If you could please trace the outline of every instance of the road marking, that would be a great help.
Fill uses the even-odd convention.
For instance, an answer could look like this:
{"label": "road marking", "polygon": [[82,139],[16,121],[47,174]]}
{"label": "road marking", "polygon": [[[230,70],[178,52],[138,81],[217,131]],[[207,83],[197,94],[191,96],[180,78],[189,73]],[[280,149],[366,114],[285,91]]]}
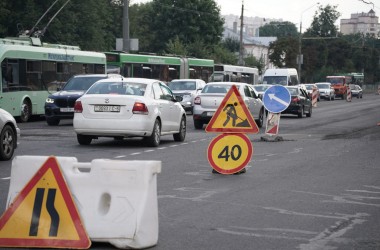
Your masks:
{"label": "road marking", "polygon": [[142,153],[143,152],[138,152],[134,153],[129,154],[131,155],[138,155]]}
{"label": "road marking", "polygon": [[119,159],[117,158],[123,158],[127,156],[125,155],[120,155],[122,156],[117,156],[113,158]]}
{"label": "road marking", "polygon": [[145,153],[152,152],[156,150],[144,150],[146,151],[142,151]]}
{"label": "road marking", "polygon": [[4,180],[8,180],[12,178],[10,177],[5,177],[0,179]]}

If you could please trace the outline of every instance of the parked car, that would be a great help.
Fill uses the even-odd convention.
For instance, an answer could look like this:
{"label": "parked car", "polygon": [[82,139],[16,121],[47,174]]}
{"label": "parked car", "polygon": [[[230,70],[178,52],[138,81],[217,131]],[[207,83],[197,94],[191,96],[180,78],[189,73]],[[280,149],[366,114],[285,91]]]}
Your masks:
{"label": "parked car", "polygon": [[3,109],[0,108],[0,161],[4,161],[12,159],[14,152],[18,145],[20,137],[20,130],[17,125],[15,118],[8,112]]}
{"label": "parked car", "polygon": [[253,85],[253,87],[257,92],[259,96],[259,97],[261,100],[263,96],[265,91],[270,87],[274,85],[264,84],[260,84],[258,85]]}
{"label": "parked car", "polygon": [[162,135],[173,135],[175,141],[184,141],[186,134],[186,113],[180,103],[182,97],[175,97],[169,87],[163,82],[156,80],[141,78],[115,78],[100,80],[90,87],[86,93],[75,102],[73,126],[77,136],[78,144],[85,145],[90,144],[92,140],[101,137],[112,137],[117,140],[129,137],[143,137],[147,145],[155,147],[159,145]]}
{"label": "parked car", "polygon": [[202,129],[204,124],[207,124],[211,119],[223,100],[227,92],[228,92],[232,85],[236,85],[242,98],[245,102],[250,112],[255,119],[256,123],[259,128],[262,127],[264,118],[264,106],[262,101],[259,97],[255,89],[249,84],[244,83],[220,82],[209,82],[203,89],[195,98],[194,101],[193,117],[194,125],[196,129]]}
{"label": "parked car", "polygon": [[316,90],[317,100],[318,101],[320,101],[320,92],[316,84],[310,83],[306,83],[308,84],[303,84],[305,87],[308,94],[311,99],[312,99],[312,94],[314,89]]}
{"label": "parked car", "polygon": [[320,98],[331,101],[331,100],[335,100],[335,91],[331,83],[327,82],[319,82],[314,84],[318,85],[317,86],[319,90],[320,96]]}
{"label": "parked car", "polygon": [[177,79],[168,83],[169,87],[176,96],[182,96],[183,100],[181,101],[181,105],[184,107],[185,111],[190,111],[192,114],[193,110],[193,106],[194,98],[197,94],[197,93],[201,91],[206,84],[203,80],[199,79]]}
{"label": "parked car", "polygon": [[284,114],[292,114],[296,115],[300,118],[304,117],[305,112],[307,117],[311,117],[312,113],[312,103],[311,99],[305,89],[300,85],[298,86],[289,86],[285,87],[289,90],[291,97],[291,101],[289,106],[281,113]]}
{"label": "parked car", "polygon": [[362,88],[358,85],[351,86],[350,84],[350,86],[352,95],[352,97],[362,98],[363,97],[363,93]]}
{"label": "parked car", "polygon": [[74,106],[75,102],[79,97],[83,95],[86,90],[94,83],[99,80],[109,78],[120,78],[123,76],[116,74],[84,74],[82,75],[76,75],[69,79],[63,87],[62,89],[58,89],[56,93],[49,95],[45,102],[45,116],[47,124],[53,126],[59,124],[61,119],[72,119],[74,116]]}

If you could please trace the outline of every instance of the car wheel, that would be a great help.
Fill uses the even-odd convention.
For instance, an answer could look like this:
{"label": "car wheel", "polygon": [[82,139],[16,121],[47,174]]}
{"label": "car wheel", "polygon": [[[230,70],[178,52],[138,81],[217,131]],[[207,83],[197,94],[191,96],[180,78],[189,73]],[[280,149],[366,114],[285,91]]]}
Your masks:
{"label": "car wheel", "polygon": [[182,117],[180,124],[179,133],[173,134],[174,141],[178,141],[181,142],[185,140],[186,134],[186,118],[184,117]]}
{"label": "car wheel", "polygon": [[311,117],[312,115],[312,107],[311,105],[309,111],[306,115],[306,117]]}
{"label": "car wheel", "polygon": [[363,98],[363,95],[361,93],[360,98]]}
{"label": "car wheel", "polygon": [[50,126],[57,126],[60,122],[60,120],[55,118],[46,118],[47,124]]}
{"label": "car wheel", "polygon": [[92,139],[92,137],[91,136],[85,135],[77,134],[77,140],[80,145],[89,145],[91,143]]}
{"label": "car wheel", "polygon": [[303,118],[304,112],[304,107],[301,107],[301,108],[298,114],[298,118]]}
{"label": "car wheel", "polygon": [[154,124],[152,133],[149,137],[145,137],[146,144],[151,147],[157,147],[160,143],[161,128],[159,120],[156,119]]}
{"label": "car wheel", "polygon": [[194,125],[195,129],[202,129],[203,127],[203,122],[199,120],[194,120]]}
{"label": "car wheel", "polygon": [[32,111],[32,109],[31,104],[29,100],[24,100],[21,108],[20,121],[21,122],[23,123],[28,122],[31,117]]}
{"label": "car wheel", "polygon": [[255,120],[258,127],[261,128],[263,126],[264,120],[264,111],[265,110],[261,109],[259,115],[259,119]]}
{"label": "car wheel", "polygon": [[5,125],[0,135],[0,144],[1,142],[0,149],[0,160],[4,161],[12,158],[16,145],[16,136],[13,130],[10,125]]}

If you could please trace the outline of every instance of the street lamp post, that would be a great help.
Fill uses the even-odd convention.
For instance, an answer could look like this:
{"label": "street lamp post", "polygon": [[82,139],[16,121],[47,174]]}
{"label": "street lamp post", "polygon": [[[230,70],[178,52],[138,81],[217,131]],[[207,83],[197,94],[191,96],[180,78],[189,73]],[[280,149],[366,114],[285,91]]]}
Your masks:
{"label": "street lamp post", "polygon": [[314,6],[319,4],[319,2],[315,3],[317,4],[314,4],[301,12],[300,22],[300,26],[299,43],[298,54],[297,58],[298,70],[299,80],[301,83],[301,66],[303,63],[302,46],[302,17],[303,13],[310,9],[314,7]]}

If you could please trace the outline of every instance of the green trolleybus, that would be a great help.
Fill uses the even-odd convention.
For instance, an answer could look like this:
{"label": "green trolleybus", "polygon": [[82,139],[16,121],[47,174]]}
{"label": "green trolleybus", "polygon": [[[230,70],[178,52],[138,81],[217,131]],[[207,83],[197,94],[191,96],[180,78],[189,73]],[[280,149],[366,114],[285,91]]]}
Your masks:
{"label": "green trolleybus", "polygon": [[117,73],[127,77],[140,77],[160,80],[166,82],[176,79],[203,79],[206,83],[211,75],[212,75],[214,67],[214,61],[207,59],[187,58],[181,57],[163,56],[136,54],[132,54],[120,52],[106,52],[107,64],[107,73]]}
{"label": "green trolleybus", "polygon": [[54,92],[60,87],[72,76],[76,74],[97,73],[105,73],[106,59],[104,53],[81,51],[79,47],[73,46],[61,45],[42,43],[39,38],[31,37],[21,37],[17,38],[10,38],[0,39],[0,62],[1,66],[0,85],[0,108],[5,109],[21,122],[27,122],[32,115],[44,115],[44,104],[49,93]]}

